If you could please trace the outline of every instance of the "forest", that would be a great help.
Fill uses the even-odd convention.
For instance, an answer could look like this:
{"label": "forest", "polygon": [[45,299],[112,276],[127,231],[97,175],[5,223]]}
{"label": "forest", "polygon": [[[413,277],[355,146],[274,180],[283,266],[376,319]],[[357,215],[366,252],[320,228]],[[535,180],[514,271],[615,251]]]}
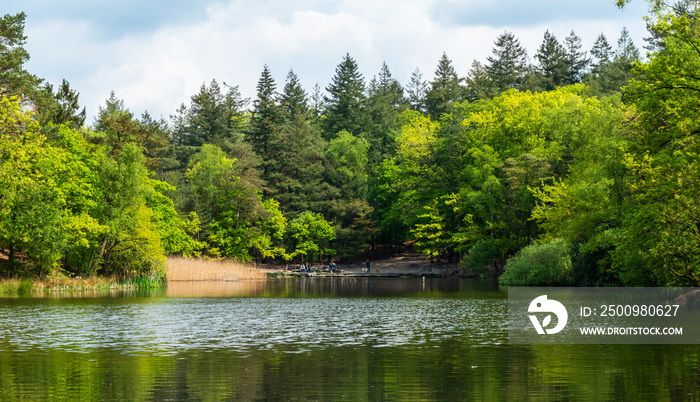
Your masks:
{"label": "forest", "polygon": [[700,28],[696,1],[683,1],[670,5],[652,0],[647,20],[649,35],[644,59],[624,27],[615,43],[601,34],[587,51],[574,31],[561,40],[548,31],[532,57],[510,31],[499,35],[485,63],[475,61],[461,77],[447,54],[443,54],[430,81],[417,69],[407,84],[398,83],[385,63],[375,77],[364,77],[349,53],[341,60],[329,85],[306,90],[293,70],[278,84],[267,66],[263,66],[254,99],[244,98],[237,87],[211,79],[166,119],[134,115],[113,91],[90,124],[76,92],[65,79],[57,88],[24,69],[29,58],[24,31],[25,13],[3,16],[0,26],[0,276],[40,277],[56,271],[71,276],[110,275],[164,279],[166,256],[225,258],[259,263],[339,260],[345,262],[372,250],[387,255],[411,246],[435,260],[459,262],[465,270],[509,284],[600,286],[700,286],[700,145],[695,140],[700,128]]}

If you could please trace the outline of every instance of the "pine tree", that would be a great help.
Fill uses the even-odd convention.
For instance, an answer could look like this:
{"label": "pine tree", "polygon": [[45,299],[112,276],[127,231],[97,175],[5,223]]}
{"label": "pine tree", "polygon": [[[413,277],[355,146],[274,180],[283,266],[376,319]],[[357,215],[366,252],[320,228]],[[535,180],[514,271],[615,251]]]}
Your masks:
{"label": "pine tree", "polygon": [[281,97],[280,104],[285,113],[285,119],[292,120],[300,116],[306,117],[309,112],[308,97],[301,85],[298,77],[293,70],[290,70],[287,76],[284,89]]}
{"label": "pine tree", "polygon": [[493,86],[493,84],[484,65],[479,62],[474,60],[470,69],[465,78],[465,98],[471,102],[482,99],[490,99],[494,97],[496,91]]}
{"label": "pine tree", "polygon": [[274,160],[276,151],[272,146],[275,141],[275,137],[277,134],[278,126],[281,121],[280,108],[278,102],[278,96],[276,92],[276,84],[267,65],[265,65],[261,74],[257,87],[257,97],[254,101],[249,133],[247,137],[248,141],[253,147],[253,149],[263,162],[263,176],[265,177],[270,170],[270,165]]}
{"label": "pine tree", "polygon": [[244,114],[242,108],[248,104],[248,99],[242,98],[237,86],[223,85],[228,90],[224,92],[216,80],[212,80],[209,86],[202,84],[198,93],[190,97],[191,102],[189,106],[182,104],[171,117],[171,141],[176,150],[177,157],[183,168],[187,167],[191,156],[198,151],[201,146],[206,143],[218,144],[221,148],[226,148],[226,143],[231,140],[234,135],[242,129],[241,124]]}
{"label": "pine tree", "polygon": [[630,65],[640,59],[640,54],[638,48],[634,44],[632,40],[626,27],[623,27],[620,38],[619,38],[617,43],[618,47],[615,53],[614,62],[620,63],[624,65]]}
{"label": "pine tree", "polygon": [[317,82],[314,86],[310,101],[311,101],[311,107],[312,119],[314,123],[318,126],[320,126],[320,121],[325,107],[324,102],[324,97],[322,94],[321,88]]}
{"label": "pine tree", "polygon": [[612,59],[613,56],[612,47],[609,43],[605,35],[602,32],[597,38],[591,50],[591,54],[595,60],[591,63],[590,80],[589,85],[602,86],[600,81],[604,80],[604,73]]}
{"label": "pine tree", "polygon": [[366,108],[369,122],[365,136],[370,146],[368,154],[368,171],[372,171],[381,161],[394,155],[394,139],[399,129],[398,114],[406,107],[404,103],[403,88],[399,82],[393,78],[387,65],[384,62],[377,78],[373,78],[368,87],[368,95],[366,101]]}
{"label": "pine tree", "polygon": [[24,29],[26,14],[23,12],[15,15],[6,14],[0,20],[0,96],[19,96],[24,101],[28,101],[36,106],[37,101],[36,96],[38,92],[38,86],[43,80],[29,73],[24,69],[24,65],[30,58],[29,54],[24,47],[26,40],[24,33]]}
{"label": "pine tree", "polygon": [[558,41],[554,35],[547,30],[544,35],[543,41],[539,48],[535,57],[539,63],[538,70],[542,84],[542,89],[548,91],[552,90],[566,82],[568,69],[565,51],[563,47]]}
{"label": "pine tree", "polygon": [[604,36],[601,35],[595,43],[592,53],[598,60],[593,66],[591,80],[591,87],[602,94],[609,94],[620,91],[620,88],[626,85],[632,76],[632,65],[640,59],[639,51],[632,41],[629,35],[629,32],[626,27],[621,30],[621,35],[617,43],[618,47],[614,53],[611,52],[611,48]]}
{"label": "pine tree", "polygon": [[581,51],[582,47],[581,38],[577,36],[572,29],[570,33],[564,40],[564,49],[566,54],[567,72],[567,77],[566,82],[569,84],[574,84],[582,81],[590,61],[585,51]]}
{"label": "pine tree", "polygon": [[[278,167],[274,172],[268,185],[275,196],[286,216],[292,219],[303,211],[312,210],[316,211],[315,202],[318,198],[319,190],[322,186],[323,158],[326,142],[322,139],[317,124],[316,103],[309,107],[307,95],[300,85],[298,78],[294,72],[290,70],[281,98],[281,104],[284,114],[276,144],[277,154],[276,162]],[[320,89],[316,84],[315,102],[321,102]]]}
{"label": "pine tree", "polygon": [[339,132],[345,130],[359,136],[364,131],[365,123],[363,108],[365,86],[363,77],[359,70],[356,61],[347,53],[342,62],[337,66],[336,71],[331,83],[326,89],[329,95],[323,99],[326,104],[323,134],[325,139],[329,140],[335,138]]}
{"label": "pine tree", "polygon": [[596,40],[591,50],[591,54],[596,58],[596,62],[593,65],[594,69],[598,67],[611,61],[612,53],[612,48],[607,39],[605,35],[601,33]]}
{"label": "pine tree", "polygon": [[211,143],[219,139],[228,137],[230,133],[232,118],[235,114],[240,113],[240,108],[248,101],[241,98],[237,87],[228,87],[228,91],[224,92],[216,80],[212,80],[209,86],[202,84],[199,92],[191,97],[191,104],[187,111],[187,126],[183,145],[201,146],[205,143]]}
{"label": "pine tree", "polygon": [[63,79],[61,86],[57,89],[55,95],[53,92],[53,86],[47,83],[43,89],[44,95],[40,97],[48,101],[36,114],[37,119],[43,124],[50,122],[57,125],[64,124],[68,124],[71,128],[78,129],[84,125],[86,117],[86,111],[85,106],[80,112],[79,99],[79,93],[69,87],[70,85],[67,80]]}
{"label": "pine tree", "polygon": [[416,70],[412,73],[410,81],[406,89],[408,96],[408,101],[411,109],[421,112],[425,112],[426,93],[428,88],[427,83],[422,79],[422,74],[417,67]]}
{"label": "pine tree", "polygon": [[487,57],[488,64],[485,66],[490,79],[499,93],[512,88],[517,88],[522,84],[527,72],[527,55],[526,51],[521,45],[518,39],[511,33],[506,31],[498,37],[492,50],[493,56]]}
{"label": "pine tree", "polygon": [[430,83],[430,87],[426,93],[426,109],[429,115],[436,120],[439,119],[442,114],[447,112],[452,103],[461,100],[461,95],[462,89],[459,84],[459,78],[452,64],[446,53],[443,53],[436,70],[434,80]]}

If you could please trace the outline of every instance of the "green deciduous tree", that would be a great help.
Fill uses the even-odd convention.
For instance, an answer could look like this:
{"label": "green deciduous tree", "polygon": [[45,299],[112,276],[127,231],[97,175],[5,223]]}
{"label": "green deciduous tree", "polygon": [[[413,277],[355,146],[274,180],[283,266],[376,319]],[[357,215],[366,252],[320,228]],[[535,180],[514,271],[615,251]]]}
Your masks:
{"label": "green deciduous tree", "polygon": [[573,277],[572,262],[570,254],[570,245],[562,239],[555,239],[548,243],[531,245],[524,248],[515,256],[507,261],[505,272],[499,279],[500,283],[512,285],[537,285],[542,286],[571,285]]}
{"label": "green deciduous tree", "polygon": [[[666,8],[658,9],[653,26],[654,31],[663,38],[663,47],[651,54],[649,62],[635,65],[640,78],[631,80],[625,94],[641,114],[631,149],[625,159],[625,165],[632,172],[631,200],[633,204],[620,232],[619,244],[613,255],[615,264],[629,282],[637,284],[698,286],[700,282],[700,223],[698,219],[700,192],[697,182],[700,166],[697,159],[700,152],[697,137],[700,127],[695,112],[700,104],[700,82],[697,72],[700,67],[700,38],[698,34],[697,7],[688,15],[680,15]],[[635,54],[633,49],[617,55],[620,59],[634,60]]]}
{"label": "green deciduous tree", "polygon": [[300,256],[302,261],[312,261],[317,256],[321,262],[324,255],[329,256],[336,252],[330,248],[330,242],[335,239],[336,235],[331,222],[326,221],[321,214],[306,211],[290,222],[288,229],[292,251],[291,256]]}

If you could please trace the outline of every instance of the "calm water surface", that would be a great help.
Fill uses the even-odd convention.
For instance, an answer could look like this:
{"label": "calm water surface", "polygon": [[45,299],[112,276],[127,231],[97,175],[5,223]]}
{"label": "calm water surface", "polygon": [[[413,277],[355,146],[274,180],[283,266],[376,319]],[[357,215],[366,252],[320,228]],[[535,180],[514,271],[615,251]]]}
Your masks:
{"label": "calm water surface", "polygon": [[137,294],[89,295],[71,298],[22,298],[0,299],[0,400],[356,400],[699,400],[700,390],[699,346],[666,345],[508,345],[506,327],[507,291],[489,282],[455,279],[379,279],[307,278],[225,283],[172,283],[166,291]]}

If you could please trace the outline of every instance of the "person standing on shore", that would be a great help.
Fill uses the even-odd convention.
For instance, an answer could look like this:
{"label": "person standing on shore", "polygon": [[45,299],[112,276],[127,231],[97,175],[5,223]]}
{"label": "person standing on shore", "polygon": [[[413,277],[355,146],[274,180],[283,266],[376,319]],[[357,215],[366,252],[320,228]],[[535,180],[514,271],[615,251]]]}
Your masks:
{"label": "person standing on shore", "polygon": [[370,273],[371,271],[371,263],[369,259],[367,259],[366,262],[366,267],[367,271],[365,272]]}

